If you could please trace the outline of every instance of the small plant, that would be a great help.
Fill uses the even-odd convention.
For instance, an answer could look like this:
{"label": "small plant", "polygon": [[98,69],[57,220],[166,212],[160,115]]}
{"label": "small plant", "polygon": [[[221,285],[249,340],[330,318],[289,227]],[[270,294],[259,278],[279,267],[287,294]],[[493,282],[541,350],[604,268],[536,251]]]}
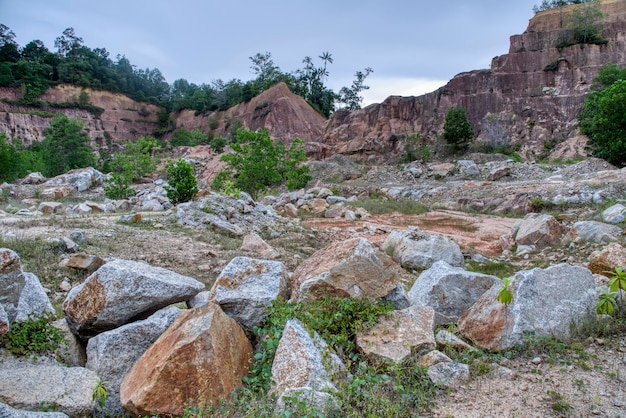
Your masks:
{"label": "small plant", "polygon": [[615,298],[616,292],[608,291],[607,289],[603,289],[599,298],[596,308],[597,313],[600,314],[612,315],[617,307],[617,302]]}
{"label": "small plant", "polygon": [[130,183],[128,177],[122,174],[118,173],[113,173],[110,178],[103,187],[104,192],[106,197],[113,200],[122,199],[135,195],[135,190],[129,187]]}
{"label": "small plant", "polygon": [[568,416],[572,409],[572,407],[566,397],[562,394],[552,390],[548,390],[547,393],[550,398],[551,406],[554,411],[559,413],[562,416]]}
{"label": "small plant", "polygon": [[[611,292],[620,292],[618,291],[626,292],[626,272],[620,267],[616,267],[613,273],[612,271],[613,276],[609,281],[609,288]],[[623,295],[619,298],[623,299]]]}
{"label": "small plant", "polygon": [[501,290],[499,292],[497,296],[497,300],[501,303],[507,306],[512,303],[513,300],[513,296],[511,291],[509,287],[510,283],[508,278],[504,278],[506,279],[503,279],[503,286]]}
{"label": "small plant", "polygon": [[92,399],[96,402],[100,409],[104,408],[106,401],[108,397],[108,386],[107,382],[96,379],[96,386],[92,393]]}
{"label": "small plant", "polygon": [[219,192],[221,194],[238,199],[242,196],[241,195],[242,191],[236,187],[234,181],[230,180],[225,180],[221,185]]}
{"label": "small plant", "polygon": [[164,186],[168,198],[172,204],[182,203],[191,200],[198,191],[197,182],[193,172],[193,168],[189,162],[181,158],[175,163],[169,162],[167,166],[167,175],[168,183]]}
{"label": "small plant", "polygon": [[30,316],[27,320],[12,323],[7,333],[0,338],[0,340],[7,349],[12,353],[18,355],[28,356],[32,354],[36,356],[48,353],[56,353],[64,339],[62,332],[51,324],[54,317],[52,313],[45,313],[38,317]]}

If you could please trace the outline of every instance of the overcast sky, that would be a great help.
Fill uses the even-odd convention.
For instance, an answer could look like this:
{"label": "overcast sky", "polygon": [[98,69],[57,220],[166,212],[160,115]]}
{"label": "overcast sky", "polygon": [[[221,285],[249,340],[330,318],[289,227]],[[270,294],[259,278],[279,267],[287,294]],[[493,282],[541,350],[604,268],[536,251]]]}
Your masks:
{"label": "overcast sky", "polygon": [[350,85],[356,71],[371,67],[374,71],[365,82],[371,88],[364,93],[366,103],[379,102],[390,95],[418,95],[435,90],[460,72],[488,68],[493,57],[508,52],[510,35],[522,34],[533,15],[532,8],[540,0],[402,0],[318,0],[314,1],[292,0],[167,0],[0,0],[0,22],[12,29],[20,47],[35,39],[42,40],[48,49],[55,52],[54,41],[67,27],[72,27],[88,48],[106,48],[113,60],[119,54],[125,55],[137,68],[158,68],[170,84],[181,77],[199,85],[218,79],[226,81],[236,78],[246,81],[254,78],[249,57],[259,53],[270,52],[275,63],[285,73],[302,67],[302,59],[308,55],[321,65],[318,56],[327,51],[333,56],[328,85],[336,91],[341,87]]}

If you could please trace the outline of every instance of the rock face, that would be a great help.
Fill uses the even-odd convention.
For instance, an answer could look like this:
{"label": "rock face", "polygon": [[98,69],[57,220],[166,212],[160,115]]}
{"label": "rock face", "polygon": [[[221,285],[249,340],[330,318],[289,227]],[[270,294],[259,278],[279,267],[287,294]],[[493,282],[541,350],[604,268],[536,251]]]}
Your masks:
{"label": "rock face", "polygon": [[335,391],[336,387],[331,380],[332,374],[339,371],[343,366],[341,360],[334,354],[330,352],[326,343],[315,332],[312,336],[299,320],[291,319],[286,324],[276,352],[272,369],[272,379],[275,384],[271,390],[281,395],[288,390],[294,391],[298,390],[308,394],[314,391],[313,399],[320,398],[326,399],[324,392]]}
{"label": "rock face", "polygon": [[104,406],[103,411],[112,416],[122,416],[125,412],[120,402],[120,387],[123,379],[134,364],[141,356],[182,313],[181,309],[174,307],[170,307],[159,311],[144,320],[134,322],[100,334],[90,339],[87,345],[87,359],[86,368],[95,372],[102,381],[107,381],[107,399]]}
{"label": "rock face", "polygon": [[434,263],[438,261],[444,261],[450,265],[459,267],[464,265],[464,258],[458,245],[453,241],[443,236],[433,235],[417,230],[409,230],[407,231],[394,231],[388,236],[383,245],[383,250],[390,255],[405,268],[418,269],[428,268]]}
{"label": "rock face", "polygon": [[[123,142],[144,135],[151,135],[159,126],[157,118],[160,107],[149,104],[137,102],[123,95],[109,92],[95,90],[68,85],[61,85],[50,89],[38,99],[54,103],[74,103],[83,91],[89,95],[89,104],[102,108],[101,113],[76,108],[72,106],[65,108],[54,108],[56,112],[64,114],[69,117],[77,118],[85,123],[86,130],[94,145],[108,145],[112,142]],[[42,109],[0,102],[0,114],[4,114],[0,121],[0,133],[6,133],[7,137],[22,140],[25,146],[40,141],[44,138],[43,132],[49,125],[50,118],[28,111]],[[5,88],[0,91],[1,96],[14,100],[18,98],[17,92]]]}
{"label": "rock face", "polygon": [[244,333],[236,322],[225,314],[217,304],[211,304],[206,307],[185,311],[137,361],[123,380],[120,391],[121,401],[124,408],[133,415],[146,415],[157,413],[169,416],[182,416],[186,403],[199,406],[216,405],[229,394],[241,386],[241,379],[247,374],[252,355],[252,348]]}
{"label": "rock face", "polygon": [[344,241],[340,241],[316,252],[298,266],[294,272],[291,279],[292,293],[292,299],[318,299],[324,296],[331,296],[360,298],[364,297],[372,300],[386,296],[395,288],[399,281],[399,273],[392,259],[364,238],[355,238]]}
{"label": "rock face", "polygon": [[[441,132],[447,111],[452,107],[464,107],[479,140],[487,143],[521,145],[521,153],[529,157],[542,151],[544,139],[555,139],[559,142],[577,137],[576,116],[582,108],[586,95],[599,68],[608,63],[626,64],[626,43],[624,17],[626,13],[626,3],[618,0],[603,0],[599,8],[606,14],[602,35],[609,42],[605,45],[574,45],[558,50],[556,46],[567,25],[568,14],[576,7],[567,7],[537,13],[530,21],[525,33],[511,37],[509,53],[492,59],[491,69],[466,72],[455,76],[448,84],[433,92],[419,97],[405,97],[391,96],[382,102],[354,112],[336,111],[330,118],[321,141],[330,154],[339,153],[363,156],[384,154],[397,155],[402,153],[408,136],[418,133],[428,143],[435,143],[437,133]],[[583,153],[582,147],[574,152]]]}
{"label": "rock face", "polygon": [[267,315],[266,308],[270,306],[272,301],[279,297],[288,298],[289,294],[287,270],[282,262],[265,260],[258,260],[240,256],[234,258],[222,271],[216,280],[211,290],[213,300],[219,304],[224,312],[237,321],[247,334],[251,335],[254,327],[259,326],[265,319]]}
{"label": "rock face", "polygon": [[506,349],[522,343],[525,332],[531,332],[538,336],[548,336],[565,340],[569,340],[572,324],[576,325],[595,313],[597,297],[594,278],[590,271],[581,267],[560,264],[543,269],[537,268],[516,273],[511,282],[510,287],[513,298],[512,303],[506,307],[496,299],[502,285],[495,285],[488,291],[468,310],[462,315],[458,322],[459,329],[463,336],[471,340],[480,348],[495,351]]}
{"label": "rock face", "polygon": [[255,131],[261,128],[267,128],[271,137],[288,144],[298,137],[307,143],[322,136],[325,118],[311,107],[304,99],[290,92],[286,84],[281,82],[248,101],[233,107],[223,112],[219,112],[204,116],[198,117],[193,110],[183,110],[176,118],[176,126],[190,130],[197,129],[206,130],[209,125],[209,120],[216,121],[215,127],[212,131],[215,136],[221,135],[226,136],[230,127],[227,121],[236,119],[241,121],[243,128]]}
{"label": "rock face", "polygon": [[163,307],[192,298],[204,288],[203,284],[189,277],[181,275],[166,269],[128,260],[117,259],[109,262],[101,267],[78,286],[71,290],[63,304],[63,308],[71,330],[85,340],[101,332],[118,327],[137,317],[150,314]]}
{"label": "rock face", "polygon": [[93,371],[80,367],[68,367],[52,360],[41,361],[16,359],[12,356],[1,356],[0,361],[0,399],[16,408],[28,410],[39,410],[42,404],[56,404],[56,410],[64,413],[71,417],[83,417],[92,415],[94,404],[92,393],[97,384],[98,377]]}
{"label": "rock face", "polygon": [[488,290],[493,286],[501,282],[497,277],[473,272],[469,272],[459,267],[453,267],[443,261],[438,261],[429,269],[423,272],[414,283],[408,295],[412,305],[433,307],[435,314],[435,326],[453,322],[456,323],[459,317],[469,308]]}
{"label": "rock face", "polygon": [[417,352],[426,352],[435,349],[435,339],[433,331],[434,317],[434,311],[431,307],[417,306],[412,306],[403,310],[393,311],[389,314],[380,318],[377,324],[364,333],[357,335],[357,350],[375,359],[389,359],[396,362],[400,362]]}

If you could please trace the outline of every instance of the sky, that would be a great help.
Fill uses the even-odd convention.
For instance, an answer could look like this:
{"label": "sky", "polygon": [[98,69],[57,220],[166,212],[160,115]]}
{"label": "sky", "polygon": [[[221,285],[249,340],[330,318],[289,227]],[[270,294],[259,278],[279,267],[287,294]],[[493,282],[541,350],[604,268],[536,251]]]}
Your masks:
{"label": "sky", "polygon": [[236,78],[245,82],[254,78],[249,57],[269,51],[274,62],[284,72],[291,72],[303,67],[302,60],[309,55],[321,67],[320,54],[330,52],[334,62],[328,66],[329,76],[326,84],[335,91],[352,84],[355,73],[369,67],[374,70],[364,83],[371,88],[363,92],[364,105],[381,102],[390,95],[414,96],[433,91],[461,72],[489,68],[492,57],[508,53],[510,35],[522,34],[533,14],[532,8],[540,0],[433,0],[428,2],[417,0],[318,0],[314,1],[292,0],[124,0],[0,0],[0,22],[13,31],[20,47],[37,38],[50,50],[55,52],[54,41],[70,26],[89,49],[106,48],[113,60],[120,53],[139,69],[158,68],[169,84],[180,78],[199,85],[219,79],[226,81]]}

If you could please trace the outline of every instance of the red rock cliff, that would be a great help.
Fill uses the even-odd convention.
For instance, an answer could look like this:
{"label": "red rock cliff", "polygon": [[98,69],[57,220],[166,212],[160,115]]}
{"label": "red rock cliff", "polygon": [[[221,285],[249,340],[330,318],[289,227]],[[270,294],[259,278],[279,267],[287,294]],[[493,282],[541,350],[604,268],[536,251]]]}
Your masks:
{"label": "red rock cliff", "polygon": [[[605,45],[573,45],[560,50],[555,47],[566,25],[568,15],[576,5],[537,13],[531,20],[525,33],[511,37],[509,54],[493,58],[490,70],[478,70],[457,75],[445,86],[432,93],[417,97],[390,97],[380,104],[375,104],[356,112],[337,112],[330,117],[321,141],[333,153],[394,156],[402,152],[406,136],[418,133],[429,143],[434,143],[441,132],[447,111],[451,107],[464,107],[480,141],[519,144],[524,155],[531,157],[544,149],[544,141],[574,141],[578,137],[576,116],[582,108],[586,95],[599,68],[608,63],[626,64],[626,0],[602,0],[600,7],[606,16],[602,36],[609,42]],[[545,70],[551,63],[553,70]]]}

